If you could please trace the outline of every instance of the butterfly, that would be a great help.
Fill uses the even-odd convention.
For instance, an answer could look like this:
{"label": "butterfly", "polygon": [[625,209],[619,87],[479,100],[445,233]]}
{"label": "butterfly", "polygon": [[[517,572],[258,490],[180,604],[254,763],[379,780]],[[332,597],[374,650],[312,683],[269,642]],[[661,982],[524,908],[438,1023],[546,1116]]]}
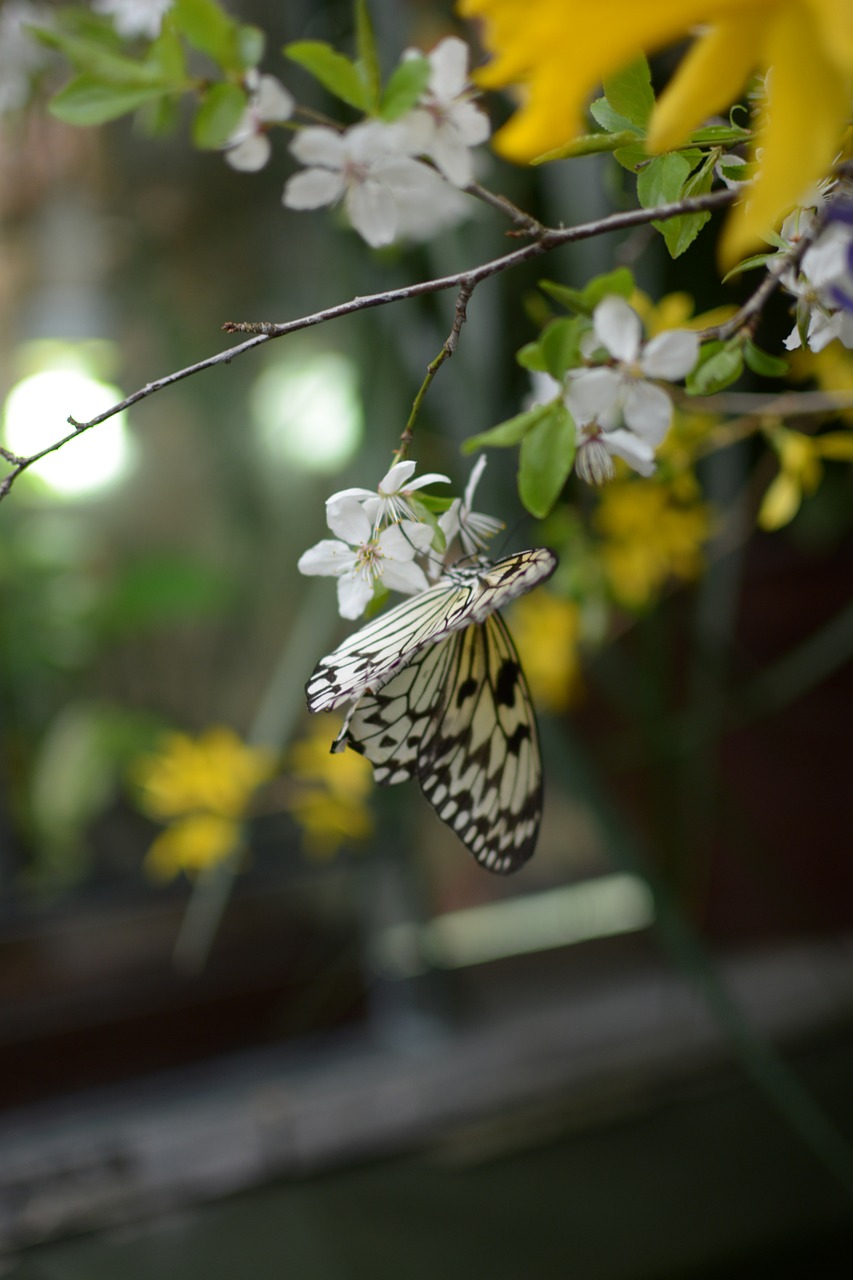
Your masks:
{"label": "butterfly", "polygon": [[352,704],[332,751],[351,747],[372,762],[376,783],[391,786],[415,776],[428,800],[485,868],[503,874],[517,870],[534,852],[541,817],[542,767],[534,711],[515,647],[498,610],[552,575],[558,558],[546,547],[513,554],[493,563],[483,562],[448,570],[434,586],[400,604],[357,631],[318,663],[306,687],[309,711],[315,712]]}

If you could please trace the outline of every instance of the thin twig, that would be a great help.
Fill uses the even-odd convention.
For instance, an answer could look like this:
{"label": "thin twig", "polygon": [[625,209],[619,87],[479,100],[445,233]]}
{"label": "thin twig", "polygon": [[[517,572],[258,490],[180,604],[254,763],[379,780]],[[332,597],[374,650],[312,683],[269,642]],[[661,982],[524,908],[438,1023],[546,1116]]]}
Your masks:
{"label": "thin twig", "polygon": [[454,313],[454,318],[451,330],[438,355],[427,367],[426,376],[413,401],[412,409],[401,437],[396,456],[399,461],[405,458],[413,437],[414,425],[427,392],[440,367],[455,353],[461,329],[467,318],[467,304],[473,291],[473,285],[466,279],[461,282]]}
{"label": "thin twig", "polygon": [[0,483],[0,501],[5,497],[20,474],[42,458],[64,446],[77,436],[153,394],[186,378],[221,364],[225,364],[262,343],[360,311],[467,285],[468,295],[484,280],[535,259],[563,245],[577,242],[610,232],[691,213],[724,208],[734,201],[736,193],[727,189],[666,204],[653,209],[640,208],[616,213],[572,228],[543,228],[533,241],[505,255],[457,273],[370,295],[362,296],[304,317],[282,323],[262,322],[228,322],[222,326],[225,332],[251,334],[244,342],[150,383],[96,416],[83,422],[69,415],[68,421],[75,430],[37,453],[14,461],[11,469]]}

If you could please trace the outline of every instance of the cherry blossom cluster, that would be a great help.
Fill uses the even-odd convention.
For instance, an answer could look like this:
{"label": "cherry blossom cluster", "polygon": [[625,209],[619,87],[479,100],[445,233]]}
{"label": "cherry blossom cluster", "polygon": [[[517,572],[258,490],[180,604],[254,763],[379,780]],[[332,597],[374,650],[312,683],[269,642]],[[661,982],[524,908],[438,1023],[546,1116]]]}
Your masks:
{"label": "cherry blossom cluster", "polygon": [[695,368],[699,354],[700,342],[697,333],[679,328],[663,332],[644,344],[642,319],[622,297],[610,294],[600,301],[592,314],[592,326],[580,344],[585,365],[569,370],[563,385],[547,375],[535,375],[533,405],[561,396],[575,423],[577,451],[574,470],[588,483],[602,484],[614,476],[613,456],[621,457],[635,472],[648,477],[655,470],[655,452],[667,434],[672,421],[673,405],[669,392],[659,383],[682,380]]}
{"label": "cherry blossom cluster", "polygon": [[378,590],[391,590],[412,595],[427,589],[431,579],[437,578],[457,551],[467,556],[480,554],[503,525],[499,519],[472,510],[473,495],[485,465],[486,457],[479,457],[462,498],[445,504],[443,513],[430,521],[427,510],[414,495],[429,484],[450,482],[448,477],[434,472],[413,479],[417,464],[409,460],[394,463],[375,489],[349,488],[334,493],[326,500],[326,520],[334,538],[322,540],[302,554],[297,566],[304,575],[336,577],[339,612],[346,619],[360,618]]}
{"label": "cherry blossom cluster", "polygon": [[[352,226],[372,248],[386,246],[401,238],[424,239],[465,217],[469,206],[460,193],[473,179],[472,149],[489,139],[490,123],[472,100],[472,88],[468,79],[469,47],[460,39],[448,36],[427,55],[429,77],[416,105],[393,123],[369,117],[345,129],[316,124],[299,129],[291,145],[291,154],[304,167],[285,184],[283,202],[289,209],[308,210],[341,203]],[[261,169],[270,157],[269,127],[289,119],[295,111],[295,100],[274,76],[256,76],[248,85],[250,97],[245,113],[225,147],[225,158],[234,168],[246,171]],[[420,55],[417,50],[407,50],[403,60]]]}

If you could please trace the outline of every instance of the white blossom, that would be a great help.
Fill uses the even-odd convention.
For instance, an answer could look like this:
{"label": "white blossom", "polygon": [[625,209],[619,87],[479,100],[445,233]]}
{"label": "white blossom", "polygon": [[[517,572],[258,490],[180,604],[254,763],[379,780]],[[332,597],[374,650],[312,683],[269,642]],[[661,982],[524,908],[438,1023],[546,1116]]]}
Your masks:
{"label": "white blossom", "polygon": [[374,585],[379,579],[386,588],[410,594],[425,590],[430,585],[422,569],[414,562],[416,555],[427,550],[433,534],[428,526],[405,520],[389,526],[377,534],[362,504],[355,498],[342,498],[327,510],[327,523],[337,539],[324,539],[302,554],[298,562],[299,571],[304,575],[336,576],[339,611],[342,617],[352,620],[360,617],[373,595]]}
{"label": "white blossom", "polygon": [[[838,338],[846,348],[853,348],[853,227],[848,220],[848,206],[839,204],[839,211],[804,254],[797,273],[788,269],[780,278],[786,290],[797,297],[797,322],[783,345],[792,351],[802,345],[801,331],[805,330],[807,346],[815,353],[822,351],[833,339]],[[783,222],[782,235],[788,247],[813,228],[815,213],[810,210],[800,210]]]}
{"label": "white blossom", "polygon": [[601,485],[612,479],[615,472],[612,460],[614,456],[620,457],[635,471],[646,478],[653,474],[655,449],[652,443],[626,427],[615,426],[612,421],[606,424],[594,416],[586,421],[575,414],[568,402],[568,395],[561,384],[546,373],[535,371],[531,373],[533,392],[526,404],[527,409],[549,403],[561,394],[575,422],[576,440],[575,472],[587,483]]}
{"label": "white blossom", "polygon": [[283,196],[284,205],[294,209],[313,209],[342,200],[351,224],[372,248],[391,244],[401,231],[401,205],[408,201],[429,205],[434,202],[436,174],[406,152],[407,140],[399,128],[373,120],[360,123],[341,133],[325,126],[311,126],[299,132],[291,145],[291,153],[308,168],[288,179]]}
{"label": "white blossom", "polygon": [[417,519],[410,505],[410,495],[419,489],[436,482],[449,483],[449,477],[436,473],[430,473],[412,480],[417,465],[415,461],[405,460],[394,463],[374,491],[362,488],[349,488],[331,495],[326,504],[328,514],[335,512],[341,504],[354,500],[361,504],[375,530],[384,524]]}
{"label": "white blossom", "polygon": [[112,17],[116,33],[125,38],[143,37],[152,40],[156,39],[160,32],[164,15],[172,6],[173,0],[93,0],[92,6],[95,12]]}
{"label": "white blossom", "polygon": [[[427,56],[430,67],[430,76],[420,102],[400,123],[409,138],[412,151],[431,158],[445,178],[456,187],[464,188],[473,180],[472,159],[470,149],[486,141],[490,133],[489,119],[471,100],[472,89],[468,77],[468,44],[456,37],[449,37],[439,42]],[[403,57],[420,56],[419,50],[408,50]]]}
{"label": "white blossom", "polygon": [[666,391],[650,382],[652,378],[670,381],[682,378],[693,369],[698,358],[699,338],[689,330],[672,330],[659,334],[646,345],[642,345],[642,324],[639,317],[622,297],[611,295],[600,301],[593,314],[594,332],[599,344],[612,359],[611,363],[582,370],[572,377],[566,396],[566,402],[576,422],[595,423],[606,429],[614,428],[622,419],[629,429],[653,446],[661,443],[671,423],[672,403]]}
{"label": "white blossom", "polygon": [[472,506],[475,491],[486,464],[486,455],[481,455],[472,470],[462,499],[455,499],[448,510],[440,516],[438,522],[448,545],[458,536],[465,555],[474,555],[487,548],[489,540],[504,527],[504,523],[495,517],[473,511]]}
{"label": "white blossom", "polygon": [[294,110],[295,102],[291,95],[275,77],[270,75],[260,75],[254,70],[247,74],[246,78],[249,89],[249,99],[241,120],[225,144],[226,160],[229,165],[239,171],[257,171],[267,163],[271,153],[271,146],[267,132],[268,125],[288,119]]}

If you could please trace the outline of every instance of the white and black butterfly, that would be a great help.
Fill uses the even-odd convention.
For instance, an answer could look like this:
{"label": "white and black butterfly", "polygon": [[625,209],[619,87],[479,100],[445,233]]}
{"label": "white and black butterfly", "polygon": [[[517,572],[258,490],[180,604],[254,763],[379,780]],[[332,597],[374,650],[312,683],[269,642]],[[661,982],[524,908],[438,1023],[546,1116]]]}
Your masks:
{"label": "white and black butterfly", "polygon": [[315,712],[353,703],[332,750],[350,746],[372,762],[376,782],[389,786],[416,776],[429,801],[486,869],[505,874],[518,869],[534,852],[541,817],[542,769],[534,711],[515,647],[497,610],[552,575],[558,559],[547,547],[513,554],[498,561],[450,570],[430,589],[403,602],[353,634],[318,664],[306,687],[309,711]]}

